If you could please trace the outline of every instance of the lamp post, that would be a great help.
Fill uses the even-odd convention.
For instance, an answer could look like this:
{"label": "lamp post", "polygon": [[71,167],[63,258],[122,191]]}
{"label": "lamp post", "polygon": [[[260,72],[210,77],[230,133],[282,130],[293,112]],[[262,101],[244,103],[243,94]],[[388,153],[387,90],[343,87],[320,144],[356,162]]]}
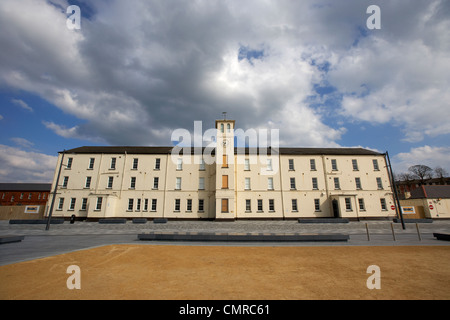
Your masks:
{"label": "lamp post", "polygon": [[402,226],[402,229],[405,230],[405,226],[402,212],[401,207],[399,200],[395,182],[395,179],[392,172],[392,169],[388,152],[386,150],[386,154],[385,154],[387,158],[389,171],[389,175],[391,180],[391,184],[393,188],[394,200],[394,201],[396,204],[396,206],[397,216],[400,217],[401,222]]}
{"label": "lamp post", "polygon": [[53,192],[53,196],[49,212],[46,226],[46,230],[49,230],[51,218],[54,206],[55,198],[56,200],[57,189],[59,181],[61,171],[63,163],[65,153],[65,149],[62,154],[61,162],[59,168],[57,178],[55,184],[54,190]]}

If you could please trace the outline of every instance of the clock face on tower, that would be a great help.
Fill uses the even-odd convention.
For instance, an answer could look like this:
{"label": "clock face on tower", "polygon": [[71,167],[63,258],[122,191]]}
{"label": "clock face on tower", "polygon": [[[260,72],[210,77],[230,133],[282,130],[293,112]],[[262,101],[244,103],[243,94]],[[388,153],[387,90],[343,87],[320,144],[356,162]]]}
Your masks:
{"label": "clock face on tower", "polygon": [[224,140],[222,143],[225,148],[227,145],[227,140]]}

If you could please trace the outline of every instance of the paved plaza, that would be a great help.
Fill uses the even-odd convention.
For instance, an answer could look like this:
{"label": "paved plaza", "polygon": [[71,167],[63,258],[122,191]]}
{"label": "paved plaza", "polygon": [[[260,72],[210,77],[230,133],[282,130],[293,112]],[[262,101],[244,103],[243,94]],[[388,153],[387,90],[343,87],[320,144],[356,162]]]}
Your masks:
{"label": "paved plaza", "polygon": [[[144,224],[138,224],[128,221],[124,224],[101,224],[97,222],[76,222],[72,225],[67,221],[62,224],[51,224],[49,230],[45,230],[46,225],[18,224],[9,224],[9,221],[0,221],[0,236],[13,235],[19,235],[24,236],[24,241],[4,244],[0,245],[0,265],[4,265],[84,249],[114,244],[155,244],[159,245],[172,244],[217,246],[215,245],[262,246],[392,246],[449,245],[450,242],[437,240],[432,233],[450,233],[450,221],[434,221],[430,223],[406,223],[403,231],[401,224],[388,221],[355,221],[339,224],[301,224],[294,220],[253,221],[239,220],[230,222],[204,221],[169,221],[165,223],[154,223],[150,221]],[[150,241],[140,241],[137,235],[154,232],[195,232],[238,233],[309,234],[349,234],[349,240],[344,242],[198,242]]]}

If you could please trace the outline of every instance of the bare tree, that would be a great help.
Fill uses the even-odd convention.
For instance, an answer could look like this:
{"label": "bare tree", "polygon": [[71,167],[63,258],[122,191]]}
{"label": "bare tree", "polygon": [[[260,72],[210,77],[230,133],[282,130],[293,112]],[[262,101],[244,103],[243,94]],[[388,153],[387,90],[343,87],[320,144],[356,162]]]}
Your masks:
{"label": "bare tree", "polygon": [[439,167],[434,168],[434,174],[436,178],[444,178],[449,175],[448,174],[448,173],[444,168],[437,166]]}
{"label": "bare tree", "polygon": [[416,165],[409,167],[408,170],[410,172],[414,175],[414,177],[422,181],[420,182],[423,183],[425,179],[428,179],[432,177],[433,170],[429,167],[425,165]]}

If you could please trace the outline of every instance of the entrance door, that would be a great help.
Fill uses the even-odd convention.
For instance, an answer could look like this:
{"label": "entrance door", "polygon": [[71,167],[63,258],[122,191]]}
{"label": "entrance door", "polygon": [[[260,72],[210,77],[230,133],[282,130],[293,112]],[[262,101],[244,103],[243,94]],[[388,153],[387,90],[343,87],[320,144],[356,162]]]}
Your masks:
{"label": "entrance door", "polygon": [[339,205],[337,200],[335,199],[333,200],[332,201],[333,215],[335,218],[339,218],[340,214],[339,213]]}

